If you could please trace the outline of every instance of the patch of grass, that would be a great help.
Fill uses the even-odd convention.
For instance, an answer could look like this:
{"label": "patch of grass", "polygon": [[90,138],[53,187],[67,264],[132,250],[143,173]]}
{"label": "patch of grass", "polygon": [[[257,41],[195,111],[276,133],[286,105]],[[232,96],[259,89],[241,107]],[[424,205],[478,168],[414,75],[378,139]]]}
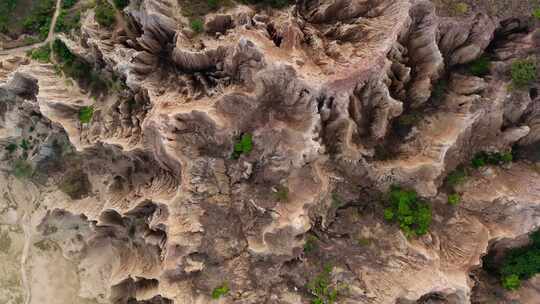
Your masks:
{"label": "patch of grass", "polygon": [[455,4],[454,3],[453,9],[455,13],[455,14],[459,15],[463,15],[467,13],[468,12],[470,8],[468,4],[463,2],[459,2]]}
{"label": "patch of grass", "polygon": [[521,285],[521,281],[518,275],[514,274],[502,278],[502,279],[501,283],[504,288],[508,290],[515,290],[519,289],[520,285]]}
{"label": "patch of grass", "polygon": [[390,206],[384,210],[384,218],[388,221],[398,223],[400,228],[407,237],[414,237],[426,234],[428,231],[432,218],[430,205],[426,202],[417,197],[417,193],[413,190],[409,190],[403,189],[393,185],[388,196],[388,203]]}
{"label": "patch of grass", "polygon": [[447,199],[449,204],[454,206],[458,205],[461,201],[461,196],[459,194],[455,193],[448,195],[448,199]]}
{"label": "patch of grass", "polygon": [[95,13],[95,19],[98,24],[104,27],[110,28],[116,21],[114,8],[105,0],[99,0],[96,2]]}
{"label": "patch of grass", "polygon": [[248,154],[252,151],[253,147],[253,144],[252,135],[248,133],[244,133],[241,137],[234,145],[233,158],[236,159],[240,157],[240,155],[244,154]]}
{"label": "patch of grass", "polygon": [[540,8],[537,8],[533,10],[532,15],[534,17],[539,20],[540,20]]}
{"label": "patch of grass", "polygon": [[90,123],[92,119],[94,111],[94,108],[91,106],[85,106],[80,109],[78,114],[79,120],[82,123]]}
{"label": "patch of grass", "polygon": [[227,282],[223,282],[222,285],[217,287],[213,289],[212,294],[212,299],[218,299],[225,295],[229,293],[230,290]]}
{"label": "patch of grass", "polygon": [[43,63],[47,63],[50,62],[50,58],[51,50],[48,44],[39,48],[33,49],[30,53],[30,58],[31,58],[38,61]]}
{"label": "patch of grass", "polygon": [[511,68],[511,76],[513,85],[518,88],[522,88],[527,86],[536,79],[536,75],[537,73],[536,69],[536,65],[534,61],[529,59],[525,59],[521,60],[516,60],[512,63]]}
{"label": "patch of grass", "polygon": [[330,276],[333,268],[334,267],[330,265],[326,265],[321,273],[320,273],[307,284],[307,288],[310,292],[315,298],[310,302],[313,304],[331,304],[335,303],[340,293],[344,288],[339,286],[335,287],[331,285],[331,280]]}
{"label": "patch of grass", "polygon": [[318,240],[315,236],[311,235],[308,235],[303,249],[304,253],[310,253],[315,251],[318,250],[319,247],[317,242]]}
{"label": "patch of grass", "polygon": [[369,246],[371,243],[371,239],[367,238],[361,238],[359,239],[358,239],[357,243],[359,244],[357,245],[364,246]]}
{"label": "patch of grass", "polygon": [[332,197],[331,195],[332,201],[332,207],[337,208],[338,208],[344,205],[344,203],[340,196],[336,193],[332,193]]}
{"label": "patch of grass", "polygon": [[489,58],[486,56],[482,56],[477,59],[469,63],[468,67],[468,71],[473,75],[479,77],[480,77],[484,76],[488,74],[491,66],[491,62]]}
{"label": "patch of grass", "polygon": [[276,187],[278,189],[276,189],[277,191],[273,193],[276,199],[280,201],[281,202],[287,202],[289,193],[289,189],[285,186],[280,185]]}
{"label": "patch of grass", "polygon": [[513,159],[512,152],[489,152],[481,151],[474,156],[470,164],[475,168],[479,168],[483,167],[487,165],[503,165],[512,162]]}
{"label": "patch of grass", "polygon": [[200,19],[195,19],[191,21],[190,25],[192,30],[197,33],[202,33],[204,30],[204,25],[202,20]]}
{"label": "patch of grass", "polygon": [[21,159],[19,159],[15,161],[13,165],[12,172],[15,177],[19,179],[25,179],[29,178],[33,175],[34,171],[32,165],[25,160]]}

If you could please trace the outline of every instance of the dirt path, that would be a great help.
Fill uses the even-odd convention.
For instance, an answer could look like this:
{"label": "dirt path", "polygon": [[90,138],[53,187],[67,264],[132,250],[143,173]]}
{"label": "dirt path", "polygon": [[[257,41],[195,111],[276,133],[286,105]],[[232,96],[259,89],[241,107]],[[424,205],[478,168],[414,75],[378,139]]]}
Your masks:
{"label": "dirt path", "polygon": [[48,36],[45,41],[40,42],[26,46],[5,50],[0,50],[0,55],[16,55],[23,54],[30,50],[46,45],[48,42],[52,47],[52,42],[54,41],[55,35],[54,31],[56,26],[57,20],[61,10],[62,4],[62,0],[56,0],[56,6],[51,23],[49,30]]}

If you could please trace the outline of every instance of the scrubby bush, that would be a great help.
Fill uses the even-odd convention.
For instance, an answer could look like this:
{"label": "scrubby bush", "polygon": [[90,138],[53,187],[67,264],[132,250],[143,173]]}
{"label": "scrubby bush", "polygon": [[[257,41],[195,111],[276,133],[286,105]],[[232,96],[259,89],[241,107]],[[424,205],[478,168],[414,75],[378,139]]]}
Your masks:
{"label": "scrubby bush", "polygon": [[212,9],[217,9],[219,6],[219,0],[207,0],[207,2],[208,6]]}
{"label": "scrubby bush", "polygon": [[114,0],[114,5],[115,3],[116,8],[122,10],[129,5],[130,1],[128,0]]}
{"label": "scrubby bush", "polygon": [[469,10],[470,9],[468,4],[463,2],[458,2],[460,3],[456,3],[453,8],[455,13],[459,15],[461,15],[466,14]]}
{"label": "scrubby bush", "polygon": [[82,123],[87,123],[91,122],[93,115],[94,111],[93,107],[89,106],[85,106],[80,109],[78,114],[79,120]]}
{"label": "scrubby bush", "polygon": [[318,249],[318,245],[317,243],[318,239],[314,236],[312,235],[308,235],[306,239],[306,241],[303,248],[304,253],[309,253],[313,252]]}
{"label": "scrubby bush", "polygon": [[227,282],[223,282],[221,286],[214,288],[214,290],[212,292],[212,298],[214,299],[218,299],[227,294],[230,290]]}
{"label": "scrubby bush", "polygon": [[193,31],[195,31],[197,33],[202,33],[204,29],[204,25],[202,20],[198,19],[193,19],[195,20],[192,20],[190,25]]}
{"label": "scrubby bush", "polygon": [[30,52],[30,56],[31,58],[40,62],[45,63],[50,62],[50,55],[51,51],[49,46],[48,44],[36,49],[35,49]]}
{"label": "scrubby bush", "polygon": [[456,186],[462,183],[467,179],[468,175],[467,170],[463,167],[458,167],[453,171],[448,174],[445,180],[445,185],[453,189]]}
{"label": "scrubby bush", "polygon": [[14,152],[18,149],[18,145],[15,143],[12,143],[8,144],[5,148],[9,153],[13,153]]}
{"label": "scrubby bush", "polygon": [[384,216],[387,221],[396,222],[398,223],[400,228],[407,237],[413,237],[423,235],[427,233],[432,220],[431,213],[431,208],[429,204],[419,198],[414,190],[407,190],[393,185],[388,196],[388,203],[390,206],[384,210]]}
{"label": "scrubby bush", "polygon": [[513,85],[519,88],[527,86],[536,79],[536,74],[537,74],[535,61],[526,59],[524,60],[517,60],[512,63],[511,68],[511,76]]}
{"label": "scrubby bush", "polygon": [[33,174],[33,169],[32,165],[25,160],[23,159],[19,159],[14,162],[12,172],[15,177],[19,179],[25,179],[30,178]]}
{"label": "scrubby bush", "polygon": [[68,32],[72,30],[72,29],[79,28],[80,26],[80,19],[81,15],[79,11],[73,14],[68,14],[67,11],[66,11],[62,9],[58,17],[57,22],[55,26],[55,31],[58,32]]}
{"label": "scrubby bush", "polygon": [[62,8],[64,9],[68,9],[73,7],[77,2],[77,0],[62,0]]}
{"label": "scrubby bush", "polygon": [[235,159],[239,158],[241,154],[249,154],[252,150],[253,146],[252,135],[248,133],[246,133],[241,136],[240,140],[236,142],[234,146],[233,157]]}
{"label": "scrubby bush", "polygon": [[449,204],[454,206],[459,204],[461,202],[461,198],[459,194],[455,193],[448,195],[448,199],[447,199]]}
{"label": "scrubby bush", "polygon": [[40,39],[44,39],[47,37],[52,19],[55,7],[55,0],[43,0],[36,2],[36,5],[32,9],[30,13],[23,22],[24,30],[34,33],[39,33]]}
{"label": "scrubby bush", "polygon": [[477,59],[471,62],[468,67],[469,72],[473,75],[479,77],[486,76],[484,75],[488,74],[491,66],[491,62],[487,56],[482,56]]}
{"label": "scrubby bush", "polygon": [[540,8],[535,8],[537,9],[534,9],[532,13],[533,17],[534,17],[539,20],[540,20]]}
{"label": "scrubby bush", "polygon": [[17,5],[17,0],[4,0],[0,1],[0,32],[7,32],[8,30],[8,24],[10,20],[10,18]]}
{"label": "scrubby bush", "polygon": [[310,292],[315,298],[310,302],[313,304],[331,304],[335,303],[339,295],[346,287],[342,286],[338,286],[334,287],[331,283],[330,277],[333,267],[330,265],[326,265],[321,273],[319,274],[307,284],[307,288]]}
{"label": "scrubby bush", "polygon": [[474,156],[471,163],[474,168],[479,168],[488,165],[503,165],[512,162],[513,157],[511,152],[489,152],[481,151]]}
{"label": "scrubby bush", "polygon": [[489,272],[499,276],[501,281],[501,285],[507,289],[512,290],[519,289],[521,281],[526,280],[540,273],[540,230],[532,233],[530,236],[531,243],[527,246],[511,249],[505,254],[500,263],[493,263],[493,261],[487,261],[484,268]]}
{"label": "scrubby bush", "polygon": [[95,14],[95,19],[97,23],[104,27],[111,27],[115,22],[116,21],[114,8],[105,0],[100,0],[96,3]]}

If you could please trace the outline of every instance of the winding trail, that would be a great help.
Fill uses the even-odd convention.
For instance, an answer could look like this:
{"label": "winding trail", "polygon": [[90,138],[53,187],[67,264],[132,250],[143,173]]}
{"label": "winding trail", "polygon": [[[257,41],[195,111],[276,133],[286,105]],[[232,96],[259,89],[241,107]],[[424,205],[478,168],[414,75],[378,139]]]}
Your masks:
{"label": "winding trail", "polygon": [[56,26],[57,20],[61,10],[62,4],[62,0],[56,0],[56,6],[51,23],[49,30],[48,36],[44,41],[29,45],[5,50],[0,50],[0,55],[18,55],[22,53],[25,53],[30,50],[49,44],[52,46],[52,42],[53,42],[56,35],[54,31]]}

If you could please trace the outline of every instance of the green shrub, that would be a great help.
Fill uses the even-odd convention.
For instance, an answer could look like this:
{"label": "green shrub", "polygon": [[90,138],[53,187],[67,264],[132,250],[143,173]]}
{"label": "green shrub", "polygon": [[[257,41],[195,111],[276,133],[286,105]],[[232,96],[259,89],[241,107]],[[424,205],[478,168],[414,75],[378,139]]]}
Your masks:
{"label": "green shrub", "polygon": [[465,14],[470,10],[469,5],[463,2],[459,2],[459,3],[454,4],[453,9],[456,14],[461,15]]}
{"label": "green shrub", "polygon": [[324,267],[323,272],[319,274],[312,280],[308,283],[307,288],[315,298],[310,302],[313,304],[331,304],[335,303],[342,288],[336,287],[332,287],[330,277],[333,268],[330,264]]}
{"label": "green shrub", "polygon": [[24,19],[23,24],[24,29],[28,32],[38,33],[42,40],[47,37],[55,8],[55,0],[40,0],[42,1],[37,1],[35,6],[31,10],[30,14]]}
{"label": "green shrub", "polygon": [[225,295],[229,293],[230,290],[227,282],[223,282],[221,286],[214,288],[214,290],[212,292],[212,298],[214,299],[218,299]]}
{"label": "green shrub", "polygon": [[94,110],[92,106],[83,106],[79,111],[78,116],[81,123],[87,123],[91,122],[93,116]]}
{"label": "green shrub", "polygon": [[28,140],[24,139],[21,142],[20,146],[23,150],[27,150],[30,149],[30,142],[29,144]]}
{"label": "green shrub", "polygon": [[444,93],[445,93],[448,86],[448,81],[444,79],[440,79],[433,87],[432,95],[432,99],[434,100],[438,100],[443,97]]}
{"label": "green shrub", "polygon": [[512,162],[513,157],[511,152],[489,152],[481,151],[474,156],[471,163],[474,168],[479,168],[488,165],[503,165]]}
{"label": "green shrub", "polygon": [[313,252],[318,249],[318,245],[317,243],[318,239],[314,236],[312,235],[308,235],[305,243],[303,249],[304,253],[309,253]]}
{"label": "green shrub", "polygon": [[203,20],[197,19],[193,19],[195,20],[192,20],[190,25],[191,25],[192,30],[196,32],[197,33],[202,33],[204,30],[204,25],[202,21]]}
{"label": "green shrub", "polygon": [[493,263],[488,261],[484,267],[489,272],[499,276],[503,287],[510,290],[514,290],[519,288],[521,281],[526,280],[540,273],[540,230],[531,233],[529,237],[532,242],[528,245],[508,250],[500,263]]}
{"label": "green shrub", "polygon": [[503,278],[501,282],[503,287],[506,289],[511,290],[515,290],[519,289],[520,285],[521,285],[521,281],[518,275],[514,274],[513,274]]}
{"label": "green shrub", "polygon": [[40,62],[45,63],[50,62],[50,56],[51,50],[48,44],[38,48],[37,48],[31,51],[30,56],[31,58]]}
{"label": "green shrub", "polygon": [[77,0],[62,0],[62,8],[64,9],[68,9],[73,7],[77,2]]}
{"label": "green shrub", "polygon": [[97,23],[104,27],[111,27],[115,22],[116,21],[114,8],[105,0],[100,0],[96,3],[95,14],[95,19]]}
{"label": "green shrub", "polygon": [[8,24],[15,9],[17,5],[17,0],[3,0],[1,1],[0,2],[0,32],[7,32],[8,30]]}
{"label": "green shrub", "polygon": [[10,153],[12,153],[16,151],[18,147],[19,146],[15,143],[11,143],[7,145],[5,149]]}
{"label": "green shrub", "polygon": [[533,17],[534,17],[539,20],[540,20],[540,8],[535,8],[537,9],[534,9],[532,13]]}
{"label": "green shrub", "polygon": [[64,10],[62,9],[58,17],[57,22],[55,26],[55,31],[58,32],[68,32],[72,30],[80,27],[80,19],[81,15],[79,11],[73,14],[69,14]]}
{"label": "green shrub", "polygon": [[53,43],[53,51],[59,61],[64,64],[72,64],[76,58],[76,57],[69,49],[64,43],[64,42],[59,39],[56,39]]}
{"label": "green shrub", "polygon": [[212,9],[217,9],[219,6],[219,0],[207,0],[207,2],[208,6]]}
{"label": "green shrub", "polygon": [[114,3],[117,9],[122,10],[129,5],[130,1],[128,0],[114,0]]}
{"label": "green shrub", "polygon": [[484,56],[482,56],[477,59],[471,62],[468,67],[469,72],[473,75],[479,77],[486,76],[484,75],[488,74],[491,66],[491,62],[488,57]]}
{"label": "green shrub", "polygon": [[387,221],[396,222],[407,237],[413,237],[423,235],[427,233],[432,220],[431,213],[431,207],[427,202],[423,201],[417,197],[417,193],[413,190],[405,190],[396,186],[392,186],[389,196],[388,203],[391,206],[384,210],[384,217]]}
{"label": "green shrub", "polygon": [[514,86],[519,88],[527,86],[536,79],[536,65],[534,61],[530,60],[517,60],[512,63],[511,68],[511,75],[512,81]]}
{"label": "green shrub", "polygon": [[445,183],[448,187],[453,188],[458,185],[462,183],[467,179],[468,175],[466,169],[462,167],[458,167],[453,171],[448,174],[445,180]]}
{"label": "green shrub", "polygon": [[234,144],[233,158],[239,158],[241,154],[248,154],[252,151],[253,147],[252,135],[248,133],[241,135],[241,139]]}
{"label": "green shrub", "polygon": [[448,195],[448,202],[449,204],[454,206],[459,204],[461,202],[461,198],[459,194],[455,193],[453,194]]}
{"label": "green shrub", "polygon": [[33,174],[33,169],[32,165],[25,160],[21,159],[19,159],[14,162],[13,169],[13,174],[16,178],[21,179],[25,179],[30,178]]}

